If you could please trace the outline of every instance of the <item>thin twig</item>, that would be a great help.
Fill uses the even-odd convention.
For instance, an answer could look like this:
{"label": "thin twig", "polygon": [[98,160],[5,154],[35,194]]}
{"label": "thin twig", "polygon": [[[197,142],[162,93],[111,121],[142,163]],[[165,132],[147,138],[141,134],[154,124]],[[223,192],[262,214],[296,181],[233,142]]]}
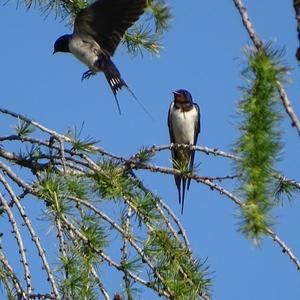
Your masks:
{"label": "thin twig", "polygon": [[101,280],[94,267],[92,267],[92,273],[96,281],[103,296],[105,300],[110,300],[110,297],[103,284]]}
{"label": "thin twig", "polygon": [[[211,154],[215,156],[219,156],[224,157],[235,160],[239,160],[240,158],[232,153],[227,152],[220,150],[217,148],[211,148],[203,146],[192,145],[182,144],[176,144],[172,143],[167,145],[152,146],[147,148],[143,148],[140,152],[149,153],[155,154],[154,153],[166,150],[179,149],[188,149],[197,151],[202,152],[208,155]],[[129,162],[133,161],[134,162],[139,155],[138,153],[134,155],[129,159],[128,160]]]}
{"label": "thin twig", "polygon": [[29,300],[30,299],[45,300],[48,299],[53,300],[57,300],[57,299],[54,295],[50,294],[45,294],[39,293],[37,294],[32,294],[29,296]]}
{"label": "thin twig", "polygon": [[[143,183],[136,175],[132,170],[130,173],[131,175],[137,183],[139,188],[147,195],[150,194],[157,201],[157,205],[156,206],[164,220],[167,226],[171,231],[176,238],[177,234],[177,233],[182,236],[185,246],[191,251],[189,242],[186,234],[179,220],[169,206],[161,199],[157,196],[153,194],[150,190],[145,187]],[[164,213],[161,209],[160,206],[162,207],[173,220],[177,226],[178,228],[178,232],[176,232],[172,225]]]}
{"label": "thin twig", "polygon": [[63,140],[59,140],[60,148],[60,152],[61,160],[63,168],[64,174],[66,174],[67,173],[66,168],[66,162],[64,148],[64,142]]}
{"label": "thin twig", "polygon": [[[67,253],[65,240],[64,238],[64,234],[60,219],[58,218],[60,217],[56,216],[55,221],[56,226],[57,230],[57,235],[59,242],[59,249],[62,257],[65,258],[66,258]],[[68,277],[66,273],[66,278]]]}
{"label": "thin twig", "polygon": [[4,173],[8,175],[19,187],[23,188],[24,192],[27,191],[25,192],[33,193],[34,190],[33,190],[32,186],[24,181],[12,171],[10,167],[6,166],[5,164],[0,161],[0,169],[2,169]]}
{"label": "thin twig", "polygon": [[[293,4],[295,12],[295,14],[297,25],[298,40],[300,43],[300,4],[299,0],[293,0]],[[296,57],[299,62],[300,60],[300,47],[298,47],[296,53]]]}
{"label": "thin twig", "polygon": [[274,177],[281,180],[286,183],[287,183],[300,190],[300,182],[298,182],[292,179],[290,179],[280,174],[276,173],[275,172]]}
{"label": "thin twig", "polygon": [[[8,110],[0,107],[0,113],[6,114],[11,116],[17,119],[20,119],[30,124],[44,132],[54,137],[58,140],[62,140],[71,143],[74,141],[69,137],[65,135],[59,133],[53,130],[49,129],[43,125],[22,115],[23,114],[18,114]],[[99,147],[94,146],[90,144],[89,149],[92,151],[100,153],[100,154],[105,155],[114,159],[117,159],[122,160],[123,158],[112,154]]]}
{"label": "thin twig", "polygon": [[16,207],[17,207],[21,216],[24,221],[25,225],[26,225],[31,236],[31,238],[37,249],[42,261],[43,265],[44,268],[48,276],[48,279],[52,287],[53,292],[55,297],[60,300],[58,289],[48,262],[46,257],[44,248],[42,247],[38,237],[23,207],[20,203],[12,189],[8,183],[2,175],[0,173],[0,181],[3,185],[7,191],[14,202]]}
{"label": "thin twig", "polygon": [[278,235],[272,230],[269,228],[268,227],[267,231],[271,238],[282,248],[282,252],[287,254],[292,261],[297,267],[298,270],[300,270],[300,262],[289,247],[288,247],[284,241],[280,239]]}
{"label": "thin twig", "polygon": [[[110,265],[114,267],[119,271],[123,271],[123,267],[114,261],[107,255],[102,251],[102,250],[94,248],[93,245],[88,245],[97,253]],[[77,228],[71,223],[63,216],[62,215],[62,220],[68,229],[73,231],[72,232],[85,243],[89,243],[88,239],[82,234],[78,228]],[[140,278],[140,277],[129,271],[128,272],[128,276],[130,276],[133,280],[138,282],[146,286],[148,286],[148,282]],[[171,297],[170,296],[169,292],[153,287],[156,291],[167,297]]]}
{"label": "thin twig", "polygon": [[131,235],[130,220],[132,212],[132,210],[129,206],[126,213],[125,220],[122,221],[123,229],[126,234],[123,239],[123,245],[121,249],[122,256],[121,259],[121,263],[119,264],[123,265],[123,269],[125,286],[125,290],[127,294],[127,299],[129,300],[133,300],[130,291],[130,283],[131,285],[130,279],[128,275],[127,269],[125,266],[128,259],[128,239],[125,237]]}
{"label": "thin twig", "polygon": [[0,192],[0,202],[2,205],[8,217],[12,227],[12,231],[16,238],[19,250],[19,252],[21,256],[21,263],[23,266],[25,276],[25,280],[27,285],[27,294],[29,295],[32,293],[33,289],[31,282],[31,274],[29,269],[29,265],[27,260],[26,251],[21,235],[14,216],[7,202]]}
{"label": "thin twig", "polygon": [[3,268],[7,270],[7,273],[6,273],[11,279],[13,283],[13,285],[16,291],[21,298],[26,298],[25,296],[26,294],[22,287],[20,280],[17,277],[9,263],[6,258],[2,252],[0,252],[0,261],[2,265]]}
{"label": "thin twig", "polygon": [[[84,201],[75,197],[71,197],[69,198],[73,200],[88,207],[93,211],[100,216],[106,221],[114,228],[118,230],[123,236],[123,238],[128,240],[133,247],[141,257],[148,265],[153,271],[159,279],[163,282],[163,279],[154,266],[147,256],[146,257],[144,252],[133,239],[130,235],[126,235],[128,234],[122,229],[122,227],[117,224],[105,214],[91,204],[86,201]],[[79,236],[87,241],[86,237],[73,225],[64,218],[63,220],[68,224],[73,231],[77,229],[77,233],[80,233]],[[132,210],[133,208],[136,212],[136,210],[132,204],[131,205],[127,198],[126,202]],[[151,231],[155,230],[148,224],[148,229]],[[168,293],[170,294],[170,292],[168,289]],[[97,250],[98,254],[99,250]],[[121,270],[123,271],[122,267]]]}
{"label": "thin twig", "polygon": [[[213,190],[217,190],[221,195],[225,195],[226,196],[236,204],[242,208],[244,207],[244,202],[239,198],[232,193],[228,191],[222,187],[204,177],[196,175],[187,175],[188,178],[191,178],[200,183],[202,183],[208,186]],[[292,262],[296,265],[298,270],[300,265],[300,261],[298,260],[296,256],[286,244],[280,239],[279,240],[278,236],[270,229],[267,230],[268,233],[272,238],[284,251],[284,253],[287,253]],[[159,172],[165,174],[173,175],[175,174],[179,174],[181,173],[177,170],[169,168],[148,165],[144,165],[140,164],[139,167],[147,169],[153,172]]]}

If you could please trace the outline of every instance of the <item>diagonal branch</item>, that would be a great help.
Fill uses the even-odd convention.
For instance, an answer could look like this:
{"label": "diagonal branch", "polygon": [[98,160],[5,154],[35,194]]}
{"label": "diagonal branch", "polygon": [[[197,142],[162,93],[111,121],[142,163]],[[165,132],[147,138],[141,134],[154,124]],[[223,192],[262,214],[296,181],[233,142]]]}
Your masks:
{"label": "diagonal branch", "polygon": [[[219,185],[204,177],[193,174],[191,175],[186,175],[187,177],[193,179],[197,182],[202,183],[210,187],[210,189],[218,191],[221,195],[225,195],[227,197],[240,207],[244,207],[244,201],[239,198]],[[300,266],[300,261],[292,251],[278,236],[275,232],[268,228],[267,232],[272,239],[282,248],[284,254],[286,252],[290,259],[297,267],[298,270]],[[152,172],[157,172],[171,175],[182,174],[178,170],[170,168],[150,165],[144,165],[140,164],[138,168],[150,170]]]}
{"label": "diagonal branch", "polygon": [[[300,4],[299,0],[293,0],[293,4],[295,12],[295,14],[297,25],[298,40],[300,43]],[[296,57],[299,62],[300,60],[300,47],[298,47],[296,53]]]}
{"label": "diagonal branch", "polygon": [[[114,267],[119,271],[123,271],[123,267],[114,261],[100,249],[97,249],[91,245],[85,235],[81,233],[81,231],[71,223],[63,216],[61,216],[63,222],[66,227],[67,228],[73,232],[77,237],[85,243],[89,244],[89,245],[93,250],[94,251],[101,256],[104,261],[105,261],[110,265]],[[138,282],[146,286],[149,286],[149,283],[143,279],[133,273],[129,271],[127,271],[127,275],[130,276],[133,280]],[[170,295],[169,291],[166,291],[157,287],[153,287],[154,289],[155,290],[163,295],[169,299]]]}
{"label": "diagonal branch", "polygon": [[[17,119],[19,119],[37,128],[43,132],[48,134],[52,137],[53,137],[59,141],[63,141],[71,143],[75,141],[71,138],[66,135],[61,134],[53,130],[48,128],[41,124],[24,116],[25,115],[15,113],[9,110],[0,107],[0,113],[2,113],[13,117]],[[117,159],[122,160],[122,157],[117,156],[110,153],[99,147],[96,147],[90,144],[89,149],[92,151],[98,152],[100,154],[105,155],[113,159]]]}
{"label": "diagonal branch", "polygon": [[21,297],[25,297],[25,290],[24,292],[20,281],[17,277],[9,263],[3,253],[0,250],[0,262],[5,270],[7,270],[6,274],[11,278],[13,284],[16,291]]}
{"label": "diagonal branch", "polygon": [[35,232],[31,223],[23,207],[20,203],[18,199],[10,186],[3,176],[0,173],[0,181],[3,185],[9,194],[16,207],[17,207],[20,214],[24,222],[27,227],[32,239],[32,240],[36,247],[41,258],[45,271],[47,272],[48,278],[52,287],[53,292],[56,298],[59,299],[59,294],[55,280],[46,257],[44,248],[41,245],[39,238]]}
{"label": "diagonal branch", "polygon": [[97,272],[93,266],[92,271],[92,273],[96,281],[103,296],[105,300],[111,300],[109,295],[102,282],[100,279],[99,274],[98,276]]}
{"label": "diagonal branch", "polygon": [[286,244],[283,240],[279,238],[279,237],[274,231],[269,228],[267,231],[271,238],[282,248],[282,252],[287,254],[292,261],[297,267],[297,270],[300,270],[300,262],[292,251]]}
{"label": "diagonal branch", "polygon": [[[246,8],[243,4],[242,0],[233,0],[236,7],[242,19],[243,24],[247,31],[254,45],[257,50],[261,49],[263,47],[263,43],[255,31],[246,9]],[[287,94],[279,81],[277,81],[277,86],[280,97],[281,100],[286,112],[290,118],[292,122],[291,124],[293,128],[294,127],[295,127],[300,137],[300,122],[295,112],[294,111],[290,101],[289,100]]]}
{"label": "diagonal branch", "polygon": [[26,251],[20,231],[17,225],[16,220],[13,213],[4,197],[3,197],[1,193],[0,194],[0,202],[7,215],[12,227],[12,231],[16,238],[19,250],[19,252],[21,256],[21,262],[23,266],[25,276],[25,280],[27,285],[27,292],[30,297],[31,292],[32,294],[33,288],[31,282],[31,274],[29,269],[29,265],[27,260]]}
{"label": "diagonal branch", "polygon": [[157,207],[159,210],[168,228],[172,231],[174,236],[178,235],[175,233],[174,235],[174,229],[168,218],[166,217],[164,213],[160,208],[159,206],[161,206],[172,219],[178,228],[178,234],[182,236],[184,242],[186,247],[191,251],[190,244],[184,229],[182,225],[179,220],[169,206],[163,201],[158,197],[153,194],[150,190],[145,187],[143,183],[136,175],[132,170],[131,174],[133,177],[137,182],[140,189],[146,194],[151,194],[158,202]]}

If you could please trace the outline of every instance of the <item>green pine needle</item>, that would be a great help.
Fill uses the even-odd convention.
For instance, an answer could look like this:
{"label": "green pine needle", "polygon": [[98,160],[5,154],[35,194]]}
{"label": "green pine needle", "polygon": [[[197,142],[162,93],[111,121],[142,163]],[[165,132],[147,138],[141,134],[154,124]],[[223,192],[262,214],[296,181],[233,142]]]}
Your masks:
{"label": "green pine needle", "polygon": [[138,162],[138,163],[145,164],[150,163],[155,154],[155,152],[152,152],[146,149],[147,148],[143,148],[137,153],[138,154],[134,156],[134,160]]}
{"label": "green pine needle", "polygon": [[172,159],[172,161],[173,165],[176,170],[180,171],[183,176],[186,175],[188,175],[190,173],[189,164],[189,159],[188,155],[182,155],[179,159],[175,160],[176,159]]}
{"label": "green pine needle", "polygon": [[88,186],[87,180],[81,177],[71,176],[65,176],[65,179],[68,192],[70,195],[81,199],[88,199],[87,194],[88,196],[87,188],[87,184]]}
{"label": "green pine needle", "polygon": [[98,163],[101,170],[91,175],[92,180],[93,178],[94,191],[99,193],[102,198],[110,199],[114,200],[122,198],[122,195],[127,193],[127,191],[131,191],[135,186],[135,184],[133,181],[125,171],[123,167],[116,163],[112,161],[108,160],[109,161],[105,161]]}
{"label": "green pine needle", "polygon": [[36,186],[36,192],[39,197],[45,201],[48,208],[47,216],[51,216],[53,211],[55,216],[58,215],[65,214],[69,213],[70,209],[70,204],[68,200],[67,201],[68,193],[67,189],[63,178],[57,174],[53,173],[50,171],[45,171],[40,175],[39,180]]}
{"label": "green pine needle", "polygon": [[148,0],[148,10],[155,22],[156,33],[157,32],[162,32],[168,30],[170,25],[170,21],[172,18],[172,16],[169,5],[168,6],[164,0]]}
{"label": "green pine needle", "polygon": [[295,193],[299,193],[300,191],[290,180],[287,180],[281,177],[277,179],[277,183],[276,181],[275,184],[274,195],[277,202],[283,204],[284,202],[284,198],[287,198],[290,203],[293,200],[294,196]]}
{"label": "green pine needle", "polygon": [[20,137],[25,137],[32,133],[33,133],[35,128],[29,123],[25,121],[18,118],[18,123],[14,127],[15,130],[17,135]]}
{"label": "green pine needle", "polygon": [[163,230],[157,230],[152,232],[144,248],[145,254],[153,258],[156,263],[155,267],[158,272],[163,275],[164,281],[160,282],[154,273],[152,275],[154,281],[158,287],[163,285],[168,287],[172,294],[172,299],[180,299],[193,300],[199,299],[200,296],[208,293],[212,281],[208,278],[209,273],[206,264],[201,262],[197,259],[193,258],[188,249],[182,248],[178,241],[174,240],[170,234]]}
{"label": "green pine needle", "polygon": [[143,196],[142,193],[136,192],[135,194],[130,197],[132,198],[130,198],[138,213],[137,217],[142,221],[140,218],[145,218],[149,221],[159,223],[161,220],[161,216],[157,208],[156,204],[156,200],[153,196],[153,195],[149,193]]}
{"label": "green pine needle", "polygon": [[66,135],[71,139],[72,149],[72,150],[82,152],[89,153],[93,153],[96,151],[92,149],[92,146],[94,146],[100,141],[97,141],[91,138],[92,137],[87,137],[83,139],[80,138],[81,135],[83,130],[84,122],[78,131],[77,126],[73,126],[75,127],[69,129]]}
{"label": "green pine needle", "polygon": [[273,50],[270,44],[258,51],[248,48],[246,54],[248,61],[248,68],[242,73],[247,83],[247,87],[242,90],[243,94],[243,99],[239,104],[239,113],[241,117],[241,121],[239,126],[240,132],[240,136],[235,148],[235,152],[243,159],[236,163],[236,167],[239,174],[241,174],[239,190],[245,199],[245,205],[241,212],[242,219],[240,231],[256,243],[260,242],[261,238],[266,232],[268,226],[270,226],[270,212],[274,204],[272,191],[273,189],[274,178],[272,174],[275,168],[275,163],[279,158],[282,145],[281,140],[280,122],[281,118],[277,88],[277,81],[282,80],[288,69],[281,63],[283,51]]}
{"label": "green pine needle", "polygon": [[127,47],[129,53],[136,55],[141,54],[139,55],[143,56],[143,50],[146,50],[151,53],[155,55],[159,55],[160,49],[163,47],[160,43],[160,37],[156,33],[152,33],[151,29],[147,26],[143,25],[139,24],[141,25],[136,25],[132,27],[129,31],[126,32],[124,38],[124,42]]}
{"label": "green pine needle", "polygon": [[126,271],[137,272],[141,271],[142,267],[141,257],[137,257],[130,260],[124,260],[123,258],[121,262],[123,270]]}
{"label": "green pine needle", "polygon": [[88,263],[94,262],[98,260],[98,254],[93,249],[101,250],[108,245],[107,236],[107,229],[100,224],[100,220],[97,216],[91,215],[83,215],[78,222],[78,226],[85,237],[88,241],[88,243],[81,242],[77,249],[80,254],[84,259]]}
{"label": "green pine needle", "polygon": [[70,248],[69,255],[66,257],[61,257],[61,264],[60,269],[65,271],[68,275],[68,277],[62,280],[60,287],[62,294],[67,295],[72,299],[87,299],[91,300],[94,299],[98,299],[97,294],[95,290],[96,286],[95,278],[91,275],[91,271],[92,265],[90,264],[84,263],[84,260],[78,254],[74,248]]}

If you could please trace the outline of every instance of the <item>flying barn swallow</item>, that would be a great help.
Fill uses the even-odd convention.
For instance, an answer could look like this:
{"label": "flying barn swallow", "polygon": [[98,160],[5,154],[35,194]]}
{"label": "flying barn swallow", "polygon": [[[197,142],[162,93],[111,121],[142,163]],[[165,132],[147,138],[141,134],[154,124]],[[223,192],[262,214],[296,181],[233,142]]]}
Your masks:
{"label": "flying barn swallow", "polygon": [[[169,108],[168,119],[169,134],[171,143],[192,145],[196,145],[198,136],[200,132],[200,110],[198,105],[194,103],[191,95],[188,91],[181,89],[173,93],[174,95],[174,99]],[[178,169],[178,165],[187,167],[191,172],[193,169],[195,151],[188,149],[179,149],[173,148],[172,153],[173,165],[174,169]],[[180,175],[174,175],[176,185],[178,190],[179,200],[179,204],[181,204],[181,213],[183,213],[186,185],[186,181],[187,179]],[[191,179],[188,179],[187,185],[187,189],[189,189]]]}
{"label": "flying barn swallow", "polygon": [[103,72],[107,80],[114,95],[120,113],[120,107],[116,95],[118,91],[124,87],[128,89],[135,98],[134,95],[122,78],[120,72],[111,60],[111,58],[128,28],[139,19],[140,15],[142,15],[147,4],[147,0],[97,0],[92,4],[81,10],[77,15],[74,22],[74,29],[73,34],[66,34],[57,39],[54,45],[54,50],[53,54],[57,52],[69,52],[83,63],[88,66],[89,70],[82,75],[82,80],[90,77],[98,72]]}

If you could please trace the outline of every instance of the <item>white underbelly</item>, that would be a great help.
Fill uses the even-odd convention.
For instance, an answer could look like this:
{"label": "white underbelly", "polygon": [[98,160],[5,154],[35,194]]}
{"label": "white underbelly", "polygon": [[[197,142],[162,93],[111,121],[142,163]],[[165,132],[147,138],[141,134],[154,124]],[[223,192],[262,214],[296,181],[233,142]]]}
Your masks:
{"label": "white underbelly", "polygon": [[195,108],[194,107],[191,111],[183,113],[179,110],[174,110],[173,109],[171,119],[172,117],[172,130],[174,135],[174,139],[175,143],[188,144],[193,144],[194,142],[195,128],[195,124],[197,121],[197,112]]}
{"label": "white underbelly", "polygon": [[98,58],[98,57],[95,53],[95,51],[91,51],[91,44],[89,43],[84,42],[80,39],[71,39],[70,43],[69,44],[69,49],[72,54],[79,60],[84,64],[89,67],[89,69],[93,70],[94,69],[94,65]]}

